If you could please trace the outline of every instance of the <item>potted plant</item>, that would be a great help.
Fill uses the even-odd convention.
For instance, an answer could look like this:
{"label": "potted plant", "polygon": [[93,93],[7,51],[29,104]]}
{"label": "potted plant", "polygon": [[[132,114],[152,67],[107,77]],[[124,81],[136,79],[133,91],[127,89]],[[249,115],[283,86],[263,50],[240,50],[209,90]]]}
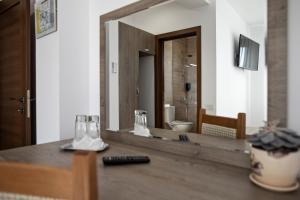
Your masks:
{"label": "potted plant", "polygon": [[248,140],[251,144],[251,167],[253,172],[250,176],[250,179],[257,184],[266,188],[276,190],[277,187],[279,191],[286,191],[283,189],[292,190],[297,189],[299,185],[297,179],[300,169],[300,136],[296,132],[286,128],[281,128],[277,127],[279,123],[278,121],[273,121],[275,122],[266,123],[266,126],[260,129],[258,133],[250,136]]}

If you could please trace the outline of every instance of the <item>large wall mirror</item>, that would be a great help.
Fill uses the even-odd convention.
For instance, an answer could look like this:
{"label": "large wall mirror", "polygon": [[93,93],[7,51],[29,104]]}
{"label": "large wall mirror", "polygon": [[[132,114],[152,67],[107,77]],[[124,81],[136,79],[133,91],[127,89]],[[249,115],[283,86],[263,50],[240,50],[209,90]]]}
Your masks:
{"label": "large wall mirror", "polygon": [[186,132],[197,133],[199,129],[199,121],[201,109],[205,109],[206,114],[236,118],[239,113],[246,113],[246,134],[251,134],[267,120],[280,119],[283,126],[286,123],[286,11],[287,2],[283,0],[268,1],[264,0],[168,0],[159,0],[153,1],[143,0],[101,16],[101,107],[102,129],[119,130],[131,130],[135,122],[135,110],[147,110],[147,123],[150,128],[166,129],[170,134],[178,132]]}

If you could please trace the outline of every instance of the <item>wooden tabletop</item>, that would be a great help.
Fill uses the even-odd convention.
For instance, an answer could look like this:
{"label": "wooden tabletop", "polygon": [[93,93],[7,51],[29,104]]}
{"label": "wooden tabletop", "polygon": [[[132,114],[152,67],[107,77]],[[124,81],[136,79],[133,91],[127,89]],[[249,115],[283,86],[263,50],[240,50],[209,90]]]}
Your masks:
{"label": "wooden tabletop", "polygon": [[[260,188],[251,183],[248,178],[250,171],[246,169],[207,161],[196,160],[171,154],[139,147],[135,147],[112,141],[105,141],[110,144],[110,148],[106,151],[98,154],[98,185],[99,199],[104,200],[130,200],[134,199],[153,200],[153,199],[178,200],[192,199],[199,200],[224,200],[228,199],[233,200],[257,200],[261,199],[266,200],[300,200],[300,191],[284,194],[271,192]],[[40,164],[59,167],[71,168],[72,152],[63,152],[59,150],[60,146],[68,141],[62,141],[60,142],[52,143],[8,150],[4,151],[0,151],[0,160],[11,160],[35,164]],[[103,155],[148,155],[151,159],[151,164],[124,166],[104,167],[101,160]]]}
{"label": "wooden tabletop", "polygon": [[[245,139],[234,139],[225,137],[213,136],[195,133],[186,133],[180,132],[164,129],[152,128],[154,129],[150,129],[151,134],[154,136],[162,137],[171,140],[179,140],[179,135],[182,134],[187,135],[189,138],[190,142],[199,144],[207,146],[213,146],[216,148],[218,148],[226,150],[232,150],[244,152],[246,151],[250,151],[250,146]],[[217,147],[216,144],[220,144]]]}
{"label": "wooden tabletop", "polygon": [[[245,152],[249,152],[250,150],[250,146],[248,142],[244,139],[235,139],[227,137],[214,136],[196,133],[191,133],[176,131],[174,131],[167,129],[151,128],[150,131],[151,135],[167,140],[178,141],[179,139],[179,135],[183,134],[188,136],[191,143],[200,144],[209,147],[213,146],[213,147],[222,149],[227,150]],[[258,131],[259,128],[253,127],[247,127],[247,135],[250,135]],[[121,132],[129,132],[133,130],[131,129],[125,129],[120,131]]]}

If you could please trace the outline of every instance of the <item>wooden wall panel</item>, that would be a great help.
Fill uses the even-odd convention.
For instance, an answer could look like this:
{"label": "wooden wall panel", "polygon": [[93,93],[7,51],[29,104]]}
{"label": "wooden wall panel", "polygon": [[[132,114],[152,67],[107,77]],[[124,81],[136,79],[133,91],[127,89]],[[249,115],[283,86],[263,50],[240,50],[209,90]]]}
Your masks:
{"label": "wooden wall panel", "polygon": [[134,117],[133,113],[135,109],[136,105],[136,70],[139,61],[138,58],[138,51],[136,51],[137,43],[137,33],[134,29],[127,25],[119,22],[119,111],[120,111],[119,115],[120,129],[129,128],[133,127]]}
{"label": "wooden wall panel", "polygon": [[136,90],[138,86],[139,76],[139,52],[143,51],[148,48],[150,54],[151,53],[154,54],[155,40],[155,36],[142,30],[136,28],[120,22],[119,25],[119,107],[120,111],[119,115],[120,129],[124,129],[133,128],[134,122],[134,110],[138,109],[138,98]]}
{"label": "wooden wall panel", "polygon": [[286,126],[287,124],[287,71],[287,0],[268,0],[268,31],[267,54],[268,76],[268,120],[277,120],[277,119],[281,121],[281,126]]}

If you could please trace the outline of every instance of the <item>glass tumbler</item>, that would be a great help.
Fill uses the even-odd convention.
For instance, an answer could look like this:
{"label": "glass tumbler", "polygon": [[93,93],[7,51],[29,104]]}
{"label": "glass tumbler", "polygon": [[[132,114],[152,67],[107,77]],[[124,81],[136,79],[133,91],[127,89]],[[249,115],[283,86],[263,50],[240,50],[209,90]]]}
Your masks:
{"label": "glass tumbler", "polygon": [[135,125],[134,123],[135,128],[139,127],[144,129],[147,128],[147,111],[141,110],[135,110]]}
{"label": "glass tumbler", "polygon": [[85,115],[76,115],[75,126],[75,140],[78,141],[82,139],[86,134],[87,130],[87,116]]}
{"label": "glass tumbler", "polygon": [[97,115],[91,115],[93,116],[88,116],[87,129],[87,133],[91,138],[96,139],[100,137],[100,129],[99,116]]}

